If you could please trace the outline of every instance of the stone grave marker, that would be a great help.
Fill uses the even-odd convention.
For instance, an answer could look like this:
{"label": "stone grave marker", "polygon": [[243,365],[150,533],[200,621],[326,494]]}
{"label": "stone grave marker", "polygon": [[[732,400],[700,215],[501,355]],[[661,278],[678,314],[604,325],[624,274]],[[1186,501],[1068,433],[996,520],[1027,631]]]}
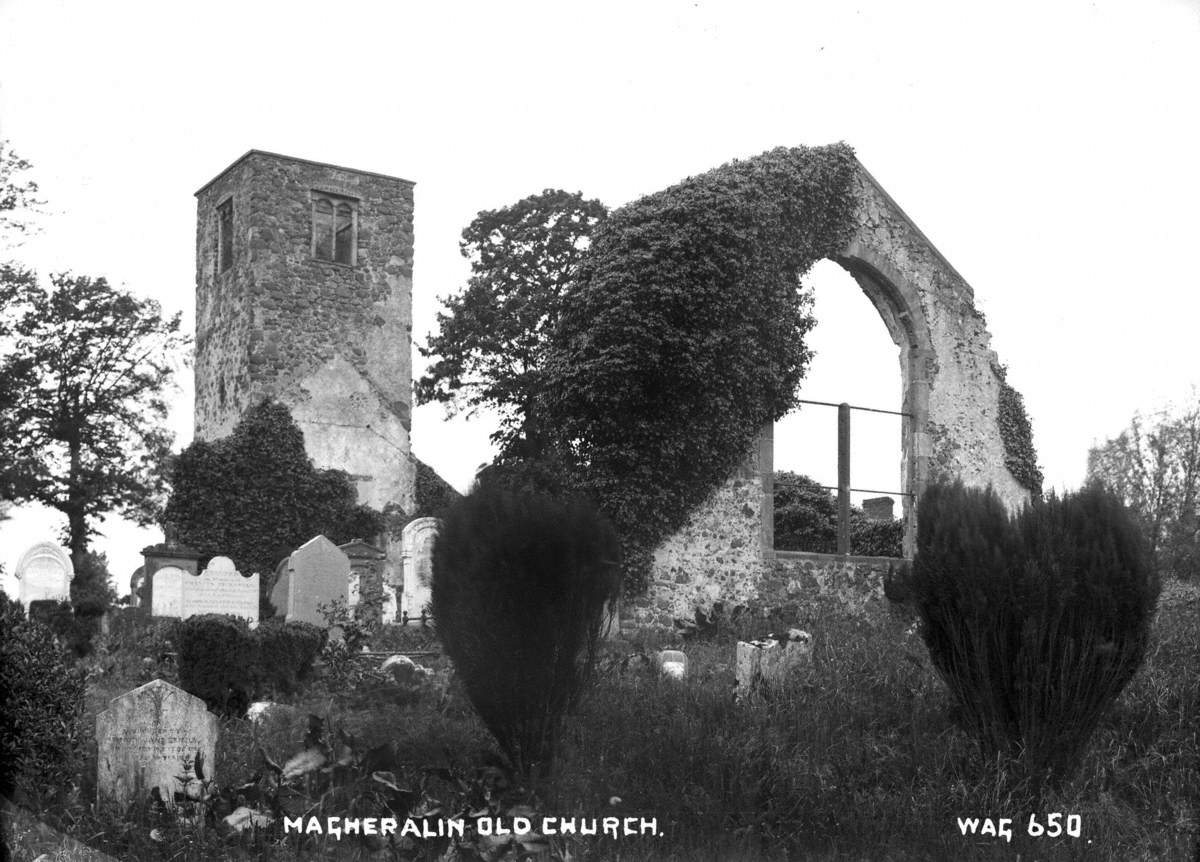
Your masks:
{"label": "stone grave marker", "polygon": [[28,610],[33,601],[68,601],[70,597],[70,585],[74,572],[71,560],[65,551],[55,543],[46,541],[35,544],[26,551],[19,560],[14,573],[19,582],[19,599]]}
{"label": "stone grave marker", "polygon": [[737,643],[735,668],[736,684],[736,697],[740,700],[766,687],[785,684],[791,679],[811,667],[813,646],[811,635],[803,630],[792,628],[783,639],[771,636],[766,639]]}
{"label": "stone grave marker", "polygon": [[184,579],[192,577],[187,571],[175,566],[165,566],[152,573],[153,583],[151,591],[151,616],[182,618],[184,613],[183,590]]}
{"label": "stone grave marker", "polygon": [[401,540],[401,564],[402,580],[401,611],[409,618],[419,618],[431,598],[432,568],[432,551],[440,524],[439,519],[431,517],[415,519],[403,528]]}
{"label": "stone grave marker", "polygon": [[221,614],[243,618],[255,625],[259,618],[259,574],[255,573],[248,577],[242,576],[228,557],[218,556],[213,558],[200,576],[188,576],[183,579],[183,618],[203,614]]}
{"label": "stone grave marker", "polygon": [[215,780],[215,755],[219,729],[218,718],[207,710],[204,701],[162,680],[155,680],[111,700],[108,708],[96,716],[96,734],[98,758],[97,786],[99,797],[125,805],[150,801],[156,786],[162,799],[171,806],[176,792],[189,790],[184,784],[195,782],[195,760],[201,758],[205,779]]}
{"label": "stone grave marker", "polygon": [[348,603],[351,565],[349,557],[322,534],[307,542],[290,555],[286,569],[279,578],[271,594],[271,601],[277,612],[289,620],[297,620],[325,627],[326,621],[317,608],[338,599]]}

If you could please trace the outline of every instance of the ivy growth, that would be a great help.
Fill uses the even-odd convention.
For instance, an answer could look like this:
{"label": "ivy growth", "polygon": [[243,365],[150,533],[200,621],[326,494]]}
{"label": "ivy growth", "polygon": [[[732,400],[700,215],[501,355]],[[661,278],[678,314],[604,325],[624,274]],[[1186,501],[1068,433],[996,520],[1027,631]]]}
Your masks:
{"label": "ivy growth", "polygon": [[1031,423],[1026,413],[1023,398],[1006,380],[1006,367],[997,364],[993,369],[1000,383],[998,424],[1005,451],[1005,465],[1019,484],[1028,490],[1035,499],[1040,498],[1042,493],[1043,474],[1038,466],[1036,450],[1033,443]]}
{"label": "ivy growth", "polygon": [[761,427],[790,411],[811,356],[804,340],[813,324],[811,301],[798,280],[816,261],[840,252],[852,234],[854,155],[846,144],[815,148],[779,148],[750,159],[730,163],[626,205],[599,226],[570,291],[546,359],[545,418],[558,433],[561,456],[618,527],[624,547],[627,590],[643,590],[651,549],[686,522],[687,517],[744,459]]}

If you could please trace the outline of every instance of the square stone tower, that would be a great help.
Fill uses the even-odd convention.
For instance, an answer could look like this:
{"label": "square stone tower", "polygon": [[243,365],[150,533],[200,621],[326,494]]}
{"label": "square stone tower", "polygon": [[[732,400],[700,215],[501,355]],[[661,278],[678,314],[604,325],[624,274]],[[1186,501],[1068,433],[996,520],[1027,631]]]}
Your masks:
{"label": "square stone tower", "polygon": [[413,228],[413,182],[401,179],[251,149],[197,192],[195,431],[198,440],[225,437],[248,408],[269,395],[287,406],[303,432],[308,453],[318,467],[342,469],[356,479],[359,501],[379,510],[391,502],[412,510],[415,470],[410,451]]}

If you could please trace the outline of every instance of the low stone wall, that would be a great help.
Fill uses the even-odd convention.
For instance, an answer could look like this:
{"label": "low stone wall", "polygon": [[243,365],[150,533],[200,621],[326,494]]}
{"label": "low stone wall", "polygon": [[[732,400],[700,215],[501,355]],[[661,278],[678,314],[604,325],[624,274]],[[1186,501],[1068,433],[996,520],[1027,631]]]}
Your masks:
{"label": "low stone wall", "polygon": [[890,568],[898,568],[905,562],[899,558],[774,551],[774,561],[765,564],[756,577],[734,578],[730,592],[713,592],[712,585],[722,583],[705,569],[689,573],[676,568],[673,579],[653,582],[646,595],[622,602],[620,627],[625,631],[649,628],[670,628],[675,617],[692,618],[697,608],[709,612],[715,602],[722,602],[727,612],[741,604],[765,614],[775,611],[787,616],[798,615],[807,608],[837,608],[852,616],[886,609],[888,604],[882,589]]}

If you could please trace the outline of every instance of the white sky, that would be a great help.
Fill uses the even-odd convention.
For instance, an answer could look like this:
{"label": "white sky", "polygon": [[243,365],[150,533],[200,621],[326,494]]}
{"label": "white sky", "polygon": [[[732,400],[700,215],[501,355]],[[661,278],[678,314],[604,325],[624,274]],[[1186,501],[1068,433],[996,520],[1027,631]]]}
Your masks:
{"label": "white sky", "polygon": [[[1198,278],[1184,257],[1200,235],[1200,2],[843,2],[367,3],[0,0],[0,135],[32,163],[48,204],[41,234],[11,254],[41,269],[104,276],[193,320],[195,190],[248,149],[259,148],[416,180],[414,334],[422,340],[434,325],[436,298],[458,290],[468,271],[457,249],[460,231],[480,209],[501,207],[549,186],[581,191],[615,206],[726,161],[777,146],[845,142],[971,284],[1011,381],[1024,395],[1049,485],[1074,488],[1083,478],[1087,446],[1124,428],[1133,413],[1185,395],[1200,378],[1193,347]],[[884,326],[852,280],[832,264],[815,270],[818,356],[801,397],[895,408],[899,400],[899,363]],[[461,489],[489,454],[487,420],[445,422],[438,406],[414,410],[413,450]],[[809,418],[777,429],[776,463],[833,482],[833,410],[809,407]],[[892,489],[898,484],[899,427],[856,415],[853,482],[862,487]],[[9,574],[26,546],[57,533],[60,517],[26,509],[0,525],[0,560]],[[121,586],[159,533],[106,522],[99,541]],[[181,445],[191,440],[191,370],[182,375],[172,422]]]}

